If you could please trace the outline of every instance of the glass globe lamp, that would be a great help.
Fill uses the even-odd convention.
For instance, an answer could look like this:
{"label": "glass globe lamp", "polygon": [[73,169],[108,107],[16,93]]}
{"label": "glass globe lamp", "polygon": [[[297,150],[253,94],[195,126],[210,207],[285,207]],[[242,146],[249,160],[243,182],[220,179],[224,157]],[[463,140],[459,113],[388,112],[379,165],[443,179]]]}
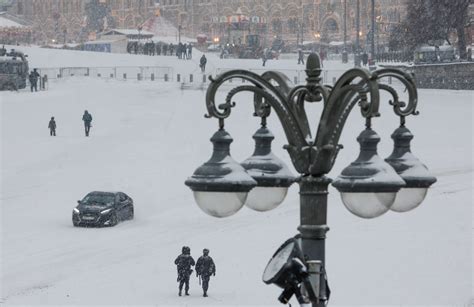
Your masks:
{"label": "glass globe lamp", "polygon": [[241,163],[242,166],[253,179],[257,182],[257,186],[250,191],[246,201],[245,206],[257,211],[268,211],[274,209],[282,203],[286,196],[289,186],[294,182],[295,178],[290,171],[286,164],[277,157],[271,151],[271,143],[274,137],[270,131],[263,125],[253,136],[255,143],[255,150],[252,156]]}
{"label": "glass globe lamp", "polygon": [[410,145],[413,135],[404,125],[395,130],[391,137],[394,141],[394,149],[391,155],[387,158],[385,160],[397,173],[406,183],[406,186],[401,189],[397,194],[394,203],[390,209],[396,212],[406,212],[414,209],[419,206],[424,199],[430,186],[437,181],[435,177],[431,175],[426,166],[419,161],[411,152]]}
{"label": "glass globe lamp", "polygon": [[361,133],[357,139],[360,144],[360,154],[358,158],[342,171],[332,184],[339,190],[343,202],[346,208],[352,213],[362,218],[375,218],[387,212],[392,206],[395,200],[396,194],[405,184],[402,178],[398,176],[394,169],[380,158],[377,153],[377,145],[380,140],[380,138],[372,129],[368,128]]}
{"label": "glass globe lamp", "polygon": [[227,217],[233,215],[242,208],[247,198],[248,193],[252,188],[256,186],[257,182],[245,172],[244,168],[233,159],[230,155],[230,144],[233,140],[229,134],[223,129],[221,129],[215,133],[211,139],[213,146],[213,154],[209,161],[197,168],[193,175],[184,182],[193,190],[194,197],[198,206],[206,213],[215,217]]}

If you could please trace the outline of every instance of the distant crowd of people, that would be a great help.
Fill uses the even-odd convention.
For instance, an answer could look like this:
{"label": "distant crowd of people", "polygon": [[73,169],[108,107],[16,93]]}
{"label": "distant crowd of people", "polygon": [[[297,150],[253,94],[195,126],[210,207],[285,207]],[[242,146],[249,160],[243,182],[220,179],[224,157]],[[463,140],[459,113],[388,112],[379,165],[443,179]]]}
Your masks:
{"label": "distant crowd of people", "polygon": [[140,54],[152,56],[176,56],[180,59],[192,59],[193,44],[189,43],[180,43],[178,44],[158,42],[150,41],[143,43],[136,41],[128,42],[127,47],[127,52],[130,54]]}

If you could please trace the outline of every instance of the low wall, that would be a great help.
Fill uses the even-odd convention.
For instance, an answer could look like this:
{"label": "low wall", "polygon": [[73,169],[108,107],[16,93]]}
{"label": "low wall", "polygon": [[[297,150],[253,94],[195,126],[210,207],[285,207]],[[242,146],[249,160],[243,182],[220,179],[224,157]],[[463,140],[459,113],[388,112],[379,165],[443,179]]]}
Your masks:
{"label": "low wall", "polygon": [[461,63],[438,64],[424,65],[418,65],[414,66],[414,72],[418,88],[434,88],[445,89],[468,90],[474,90],[474,62],[463,62]]}
{"label": "low wall", "polygon": [[429,64],[424,65],[404,66],[381,65],[385,67],[391,67],[401,69],[415,74],[415,79],[418,88],[441,89],[470,90],[474,90],[474,62],[461,62],[457,63]]}

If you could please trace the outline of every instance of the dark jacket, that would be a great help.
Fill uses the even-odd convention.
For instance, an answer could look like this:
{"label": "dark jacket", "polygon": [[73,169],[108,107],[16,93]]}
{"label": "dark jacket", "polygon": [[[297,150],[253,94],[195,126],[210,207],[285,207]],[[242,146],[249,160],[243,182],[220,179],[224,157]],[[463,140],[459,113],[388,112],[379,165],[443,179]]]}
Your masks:
{"label": "dark jacket", "polygon": [[178,279],[180,279],[183,277],[188,277],[192,274],[193,270],[190,268],[195,265],[195,262],[191,255],[185,254],[181,254],[176,258],[175,263],[177,266],[178,275]]}
{"label": "dark jacket", "polygon": [[207,60],[205,56],[202,56],[200,60],[200,64],[201,66],[205,66],[207,64]]}
{"label": "dark jacket", "polygon": [[30,83],[37,83],[39,75],[37,72],[33,72],[33,70],[29,75],[29,79]]}
{"label": "dark jacket", "polygon": [[211,275],[214,275],[216,271],[216,268],[212,258],[209,256],[201,256],[198,260],[196,266],[196,271],[198,275],[201,275],[207,277]]}
{"label": "dark jacket", "polygon": [[87,124],[90,124],[92,120],[92,117],[90,113],[84,113],[83,118],[82,116],[82,120]]}
{"label": "dark jacket", "polygon": [[54,130],[56,129],[56,123],[54,119],[52,119],[49,121],[48,128]]}

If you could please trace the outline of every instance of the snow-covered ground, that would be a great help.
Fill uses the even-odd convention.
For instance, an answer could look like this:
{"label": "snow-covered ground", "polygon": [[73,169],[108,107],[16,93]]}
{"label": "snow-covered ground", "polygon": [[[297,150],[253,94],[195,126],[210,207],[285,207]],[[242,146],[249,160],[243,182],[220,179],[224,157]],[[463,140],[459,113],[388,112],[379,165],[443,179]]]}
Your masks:
{"label": "snow-covered ground", "polygon": [[[286,200],[278,209],[265,213],[257,213],[245,208],[232,217],[221,219],[209,217],[196,206],[191,192],[183,182],[201,164],[209,159],[212,150],[209,139],[218,127],[216,120],[205,119],[204,91],[193,90],[181,91],[176,83],[125,81],[75,77],[52,82],[48,91],[35,93],[25,92],[0,92],[2,129],[1,198],[1,281],[0,304],[7,306],[58,305],[187,305],[279,305],[277,298],[281,290],[263,283],[260,277],[268,260],[281,243],[296,233],[299,222],[298,186],[292,186]],[[345,209],[336,190],[330,188],[328,221],[331,228],[327,241],[327,270],[332,293],[330,305],[426,305],[469,305],[473,297],[472,219],[473,191],[473,91],[419,90],[419,116],[406,119],[414,135],[412,150],[438,178],[422,205],[411,213],[399,214],[390,212],[375,220],[364,220],[356,217]],[[71,214],[77,200],[92,190],[122,190],[135,200],[135,219],[112,228],[90,229],[72,227]],[[197,258],[206,246],[217,264],[217,276],[211,280],[209,298],[203,298],[196,278],[191,279],[191,297],[178,297],[174,260],[184,244],[190,246],[192,255]],[[237,105],[225,128],[235,138],[230,150],[235,160],[242,161],[254,152],[252,135],[260,123],[253,117],[250,95],[237,96]],[[157,57],[95,54],[31,48],[30,62],[37,66],[51,58],[71,66],[71,61],[87,64],[110,61],[110,65],[121,65],[122,61],[162,61]],[[343,168],[357,157],[358,145],[355,138],[365,125],[356,109],[350,117],[341,139],[344,147],[330,176],[335,178]],[[381,118],[374,120],[374,128],[382,138],[378,153],[385,158],[392,150],[390,135],[398,122],[385,98]],[[291,166],[288,155],[282,148],[285,142],[284,134],[274,115],[269,118],[269,127],[276,136],[273,151]],[[81,117],[85,108],[92,113],[94,120],[90,138],[84,137]],[[260,61],[230,61],[228,67],[260,69]],[[50,137],[46,123],[54,115],[58,124],[57,137]],[[311,105],[309,111],[314,119],[321,109],[320,105]],[[271,61],[268,69],[286,65],[284,61]],[[185,65],[168,57],[169,66]]]}

